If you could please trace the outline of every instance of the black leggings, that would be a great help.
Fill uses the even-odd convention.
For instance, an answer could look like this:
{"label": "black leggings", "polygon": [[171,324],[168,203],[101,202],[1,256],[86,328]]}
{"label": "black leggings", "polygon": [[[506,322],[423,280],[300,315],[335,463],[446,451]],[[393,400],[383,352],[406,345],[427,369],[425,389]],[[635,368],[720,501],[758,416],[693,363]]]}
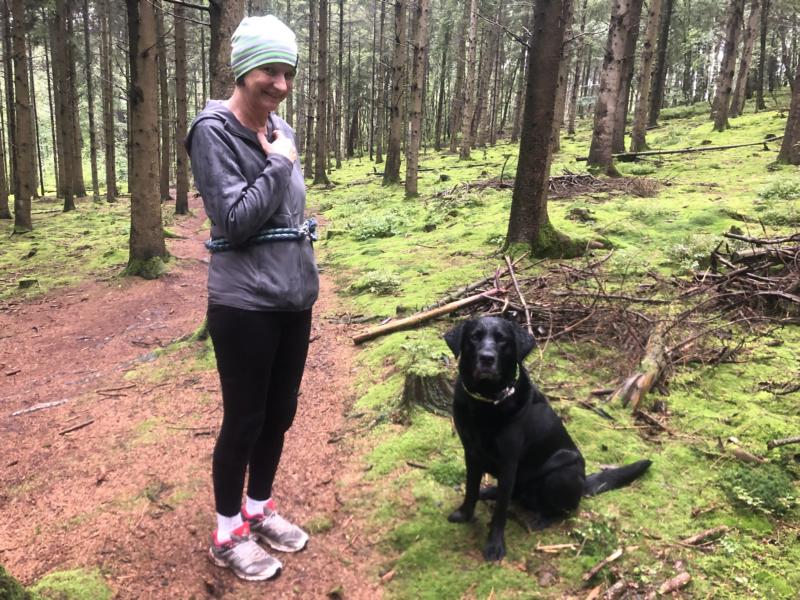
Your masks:
{"label": "black leggings", "polygon": [[311,326],[311,310],[296,312],[282,312],[252,311],[212,304],[208,309],[208,328],[213,343],[222,390],[224,414],[222,424],[213,455],[212,474],[217,512],[225,516],[235,516],[240,510],[246,469],[249,465],[248,496],[263,501],[271,496],[273,482],[282,451],[285,433],[291,425],[297,408],[297,397],[306,359]]}

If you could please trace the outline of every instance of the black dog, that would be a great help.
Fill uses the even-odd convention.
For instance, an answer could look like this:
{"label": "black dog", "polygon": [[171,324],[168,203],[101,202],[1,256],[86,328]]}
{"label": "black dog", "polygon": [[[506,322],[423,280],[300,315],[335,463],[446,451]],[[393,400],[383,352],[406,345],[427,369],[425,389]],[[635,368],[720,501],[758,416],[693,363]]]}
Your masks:
{"label": "black dog", "polygon": [[[645,472],[652,462],[646,459],[620,468],[606,470],[586,477],[583,457],[544,395],[531,382],[522,362],[535,345],[533,337],[516,323],[495,317],[484,317],[460,324],[443,336],[459,361],[459,375],[456,384],[453,413],[455,425],[464,447],[466,466],[466,492],[462,505],[447,518],[452,522],[465,522],[472,519],[477,499],[495,499],[496,503],[484,556],[488,560],[499,560],[506,554],[504,532],[509,504],[512,498],[538,515],[537,529],[564,518],[578,507],[581,498],[627,485]],[[480,490],[480,482],[485,472],[497,478],[497,486]]]}

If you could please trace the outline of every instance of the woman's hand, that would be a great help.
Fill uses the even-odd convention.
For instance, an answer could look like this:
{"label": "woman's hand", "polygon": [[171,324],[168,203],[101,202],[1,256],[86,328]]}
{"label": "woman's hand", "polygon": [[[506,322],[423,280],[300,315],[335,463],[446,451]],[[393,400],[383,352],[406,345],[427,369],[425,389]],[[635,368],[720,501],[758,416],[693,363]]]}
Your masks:
{"label": "woman's hand", "polygon": [[266,155],[273,154],[278,154],[287,158],[293,163],[298,157],[297,151],[292,140],[281,131],[276,129],[274,133],[274,139],[272,143],[268,142],[266,137],[266,133],[261,131],[257,132],[257,137]]}

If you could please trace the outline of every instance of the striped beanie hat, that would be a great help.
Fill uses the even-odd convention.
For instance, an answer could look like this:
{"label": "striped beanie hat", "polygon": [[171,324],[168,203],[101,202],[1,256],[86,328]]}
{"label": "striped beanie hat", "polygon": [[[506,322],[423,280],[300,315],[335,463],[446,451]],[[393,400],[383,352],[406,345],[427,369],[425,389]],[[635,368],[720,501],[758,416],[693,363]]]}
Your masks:
{"label": "striped beanie hat", "polygon": [[298,49],[294,32],[276,17],[272,15],[244,18],[235,31],[231,39],[231,66],[236,80],[254,68],[269,63],[278,62],[296,66],[298,61]]}

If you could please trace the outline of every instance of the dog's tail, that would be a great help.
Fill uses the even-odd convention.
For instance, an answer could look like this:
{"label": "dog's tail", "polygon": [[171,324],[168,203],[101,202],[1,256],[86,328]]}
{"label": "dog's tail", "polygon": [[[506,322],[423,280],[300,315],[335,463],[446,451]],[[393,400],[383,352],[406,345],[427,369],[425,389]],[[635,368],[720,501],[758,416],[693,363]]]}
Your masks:
{"label": "dog's tail", "polygon": [[584,485],[584,496],[591,496],[622,487],[627,486],[643,474],[651,465],[653,461],[645,459],[617,468],[606,469],[597,473],[587,476]]}

